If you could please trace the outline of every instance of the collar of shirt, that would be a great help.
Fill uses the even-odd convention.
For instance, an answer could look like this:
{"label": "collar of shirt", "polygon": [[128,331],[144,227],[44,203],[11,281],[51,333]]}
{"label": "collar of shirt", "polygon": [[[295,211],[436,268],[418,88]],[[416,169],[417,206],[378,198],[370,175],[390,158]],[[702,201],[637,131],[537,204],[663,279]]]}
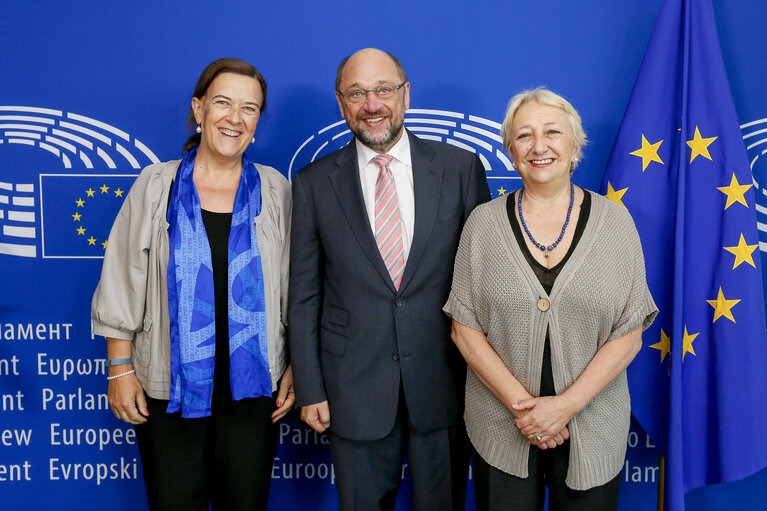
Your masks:
{"label": "collar of shirt", "polygon": [[[412,167],[410,147],[408,132],[403,129],[402,135],[395,145],[386,153],[409,167]],[[362,172],[366,165],[376,156],[381,154],[371,149],[363,144],[355,136],[355,141],[358,159],[357,157],[359,171]]]}

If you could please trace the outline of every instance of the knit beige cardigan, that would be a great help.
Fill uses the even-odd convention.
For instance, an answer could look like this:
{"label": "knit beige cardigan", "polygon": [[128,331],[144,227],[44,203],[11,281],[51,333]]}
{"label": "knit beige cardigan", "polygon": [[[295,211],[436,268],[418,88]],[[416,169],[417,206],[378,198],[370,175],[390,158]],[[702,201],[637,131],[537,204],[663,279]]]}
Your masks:
{"label": "knit beige cardigan", "polygon": [[[601,346],[640,327],[646,330],[658,312],[646,283],[644,260],[638,233],[627,210],[597,194],[592,194],[591,212],[582,236],[554,283],[551,294],[547,295],[520,249],[510,225],[504,196],[476,208],[465,225],[456,257],[452,289],[443,311],[462,324],[482,332],[518,381],[534,396],[539,396],[546,328],[550,331],[552,371],[557,394],[561,394],[578,378]],[[568,423],[571,435],[567,487],[583,490],[604,484],[616,476],[623,466],[630,420],[630,401],[625,370]],[[465,422],[471,442],[486,462],[502,471],[520,477],[527,477],[529,445],[513,423],[514,416],[479,380],[470,368],[467,373]],[[537,303],[542,296],[551,302],[548,311],[538,310]]]}

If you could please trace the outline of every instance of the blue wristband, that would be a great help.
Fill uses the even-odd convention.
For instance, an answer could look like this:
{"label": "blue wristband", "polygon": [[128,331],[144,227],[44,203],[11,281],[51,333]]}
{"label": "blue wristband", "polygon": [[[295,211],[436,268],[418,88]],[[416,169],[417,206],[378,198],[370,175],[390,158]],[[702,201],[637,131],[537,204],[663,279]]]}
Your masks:
{"label": "blue wristband", "polygon": [[126,364],[132,364],[132,359],[130,358],[123,358],[119,359],[115,359],[107,360],[105,364],[106,367],[117,365]]}

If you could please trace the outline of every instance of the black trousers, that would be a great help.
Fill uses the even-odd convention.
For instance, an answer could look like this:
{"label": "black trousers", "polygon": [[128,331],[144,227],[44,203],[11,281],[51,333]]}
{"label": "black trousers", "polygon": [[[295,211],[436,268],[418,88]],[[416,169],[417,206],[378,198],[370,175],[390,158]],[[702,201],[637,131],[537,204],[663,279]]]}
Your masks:
{"label": "black trousers", "polygon": [[531,447],[528,465],[528,478],[521,478],[508,474],[489,465],[481,457],[472,447],[472,458],[476,511],[543,511],[545,499],[545,487],[549,488],[549,511],[606,511],[617,510],[620,481],[620,473],[614,478],[603,485],[583,491],[572,490],[565,485],[569,458],[569,440],[554,449],[542,450],[536,447]]}
{"label": "black trousers", "polygon": [[214,408],[211,417],[192,419],[181,418],[179,414],[165,414],[168,401],[147,398],[150,415],[146,424],[135,426],[150,509],[154,511],[207,511],[210,502],[213,510],[266,510],[277,435],[277,426],[272,424],[270,415],[276,406],[272,397],[261,397],[229,402]]}
{"label": "black trousers", "polygon": [[405,449],[408,453],[408,470],[412,477],[413,492],[412,509],[416,511],[461,511],[465,509],[468,463],[470,452],[463,422],[452,427],[424,433],[415,430],[409,422],[404,397],[401,392],[398,417],[391,432],[382,439],[370,441],[356,441],[333,434],[329,435],[341,511],[393,511],[403,474],[402,467]]}

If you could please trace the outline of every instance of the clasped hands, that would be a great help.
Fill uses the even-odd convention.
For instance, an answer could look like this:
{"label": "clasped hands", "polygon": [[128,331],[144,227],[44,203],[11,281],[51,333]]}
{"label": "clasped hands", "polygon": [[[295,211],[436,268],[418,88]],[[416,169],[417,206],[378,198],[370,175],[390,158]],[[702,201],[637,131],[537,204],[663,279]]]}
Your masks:
{"label": "clasped hands", "polygon": [[534,445],[542,449],[554,448],[569,439],[570,433],[566,423],[578,412],[572,409],[562,396],[545,396],[536,398],[529,398],[512,405],[512,410],[516,418],[514,423],[527,440],[530,445]]}

